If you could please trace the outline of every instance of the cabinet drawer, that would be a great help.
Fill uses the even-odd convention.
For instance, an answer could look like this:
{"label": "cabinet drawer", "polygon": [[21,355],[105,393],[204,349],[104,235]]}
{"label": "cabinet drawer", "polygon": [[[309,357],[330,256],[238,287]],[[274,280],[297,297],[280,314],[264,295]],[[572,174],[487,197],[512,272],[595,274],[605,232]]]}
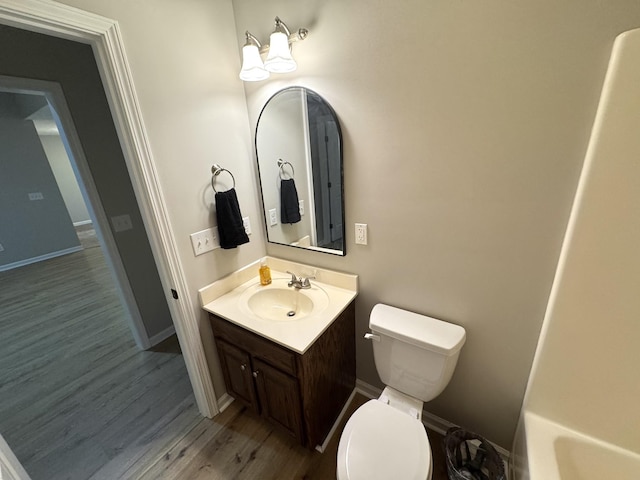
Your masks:
{"label": "cabinet drawer", "polygon": [[251,353],[253,357],[261,359],[287,373],[296,375],[296,353],[274,343],[210,313],[210,319],[214,335]]}

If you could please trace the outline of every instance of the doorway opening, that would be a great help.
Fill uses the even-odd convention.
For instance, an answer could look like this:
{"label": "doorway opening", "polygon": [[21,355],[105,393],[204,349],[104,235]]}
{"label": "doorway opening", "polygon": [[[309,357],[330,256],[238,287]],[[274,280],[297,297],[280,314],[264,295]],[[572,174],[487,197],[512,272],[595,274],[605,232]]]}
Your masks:
{"label": "doorway opening", "polygon": [[[54,103],[66,107],[64,100],[54,86],[25,79],[0,78],[0,150],[3,174],[0,182],[4,205],[0,209],[0,217],[5,228],[0,233],[0,272],[8,271],[34,263],[74,253],[87,248],[98,248],[94,255],[100,255],[106,263],[122,306],[122,315],[129,327],[138,347],[142,349],[150,348],[151,344],[138,310],[126,276],[119,264],[120,260],[112,238],[105,240],[105,235],[109,235],[108,225],[99,222],[96,212],[105,217],[86,165],[78,165],[82,160],[81,152],[74,152],[59,115],[53,108]],[[125,215],[116,219],[115,230],[120,231],[132,228],[130,217]],[[41,87],[49,87],[49,91],[33,90],[35,82]],[[67,123],[66,129],[74,128]],[[24,88],[15,88],[18,84]]]}
{"label": "doorway opening", "polygon": [[[61,83],[73,102],[71,107],[79,129],[93,137],[97,109],[110,118],[109,135],[116,140],[109,145],[104,144],[105,131],[100,129],[100,148],[91,148],[91,154],[101,158],[96,168],[100,176],[110,174],[113,169],[119,169],[124,182],[129,186],[129,198],[137,198],[139,211],[133,224],[146,227],[148,247],[145,257],[149,266],[154,259],[159,276],[157,283],[168,294],[170,290],[173,296],[168,305],[183,352],[199,411],[208,418],[219,412],[218,406],[196,318],[198,312],[189,297],[189,289],[179,257],[176,242],[173,237],[148,138],[145,130],[121,33],[115,20],[93,14],[79,16],[78,9],[61,3],[44,0],[35,0],[28,2],[7,2],[0,0],[0,35],[4,44],[13,46],[0,52],[0,68],[5,75],[46,79]],[[87,87],[98,86],[103,98],[86,101]],[[135,248],[133,260],[140,261],[142,248]],[[147,286],[150,280],[149,275],[137,277]],[[160,303],[153,302],[144,304],[152,310]],[[0,447],[0,464],[4,457]]]}
{"label": "doorway opening", "polygon": [[179,430],[200,418],[183,358],[175,336],[146,352],[138,339],[149,341],[143,324],[134,325],[129,308],[137,315],[136,305],[123,302],[129,282],[118,276],[118,256],[112,232],[126,232],[131,223],[125,219],[106,218],[59,86],[45,82],[3,77],[0,81],[0,192],[0,244],[0,327],[4,335],[0,351],[0,431],[32,479],[109,477],[126,463],[121,456],[144,455],[148,446],[144,440],[167,431]]}

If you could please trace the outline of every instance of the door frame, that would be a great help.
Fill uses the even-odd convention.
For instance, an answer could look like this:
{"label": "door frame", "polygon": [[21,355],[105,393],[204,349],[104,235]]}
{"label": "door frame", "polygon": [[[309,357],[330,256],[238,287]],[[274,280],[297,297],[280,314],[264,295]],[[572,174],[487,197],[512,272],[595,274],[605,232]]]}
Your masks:
{"label": "door frame", "polygon": [[[114,20],[49,0],[0,0],[0,23],[26,30],[87,44],[92,47],[126,163],[164,290],[199,410],[202,415],[210,418],[220,412],[217,402],[197,323],[199,316],[191,302],[186,278],[178,255],[177,245],[170,226],[166,205],[146,131],[118,23]],[[173,288],[177,293],[178,299],[172,298],[169,293]]]}
{"label": "door frame", "polygon": [[0,480],[30,480],[30,477],[21,464],[1,434],[0,436]]}

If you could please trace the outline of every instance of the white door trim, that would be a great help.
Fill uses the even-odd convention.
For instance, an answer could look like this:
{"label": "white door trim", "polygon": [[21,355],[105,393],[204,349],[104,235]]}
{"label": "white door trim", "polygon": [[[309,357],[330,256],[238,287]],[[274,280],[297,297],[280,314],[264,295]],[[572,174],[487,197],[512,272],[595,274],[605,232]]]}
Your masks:
{"label": "white door trim", "polygon": [[0,434],[0,480],[30,480],[30,477],[24,469],[9,446]]}
{"label": "white door trim", "polygon": [[[199,316],[190,300],[189,291],[170,226],[166,207],[141,114],[118,23],[113,20],[49,0],[0,0],[0,23],[23,29],[80,42],[92,46],[135,192],[175,326],[199,410],[204,416],[211,417],[219,412],[215,394],[199,331],[197,320]],[[170,289],[176,289],[179,298],[175,300],[168,295]]]}

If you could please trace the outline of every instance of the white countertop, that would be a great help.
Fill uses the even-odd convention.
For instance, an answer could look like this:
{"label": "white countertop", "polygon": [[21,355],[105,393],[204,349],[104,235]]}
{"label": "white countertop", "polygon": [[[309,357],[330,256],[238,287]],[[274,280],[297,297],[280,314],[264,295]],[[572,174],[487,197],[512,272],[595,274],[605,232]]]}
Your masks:
{"label": "white countertop", "polygon": [[312,296],[326,294],[328,301],[326,307],[317,313],[312,313],[303,318],[279,321],[262,319],[246,308],[244,300],[253,291],[274,288],[281,288],[291,277],[288,273],[272,269],[272,285],[260,286],[258,273],[259,261],[244,268],[200,290],[200,298],[203,309],[275,342],[302,355],[342,312],[357,295],[357,276],[325,270],[266,257],[269,264],[296,272],[299,276],[314,273],[318,280],[311,280],[312,288],[303,293]]}

